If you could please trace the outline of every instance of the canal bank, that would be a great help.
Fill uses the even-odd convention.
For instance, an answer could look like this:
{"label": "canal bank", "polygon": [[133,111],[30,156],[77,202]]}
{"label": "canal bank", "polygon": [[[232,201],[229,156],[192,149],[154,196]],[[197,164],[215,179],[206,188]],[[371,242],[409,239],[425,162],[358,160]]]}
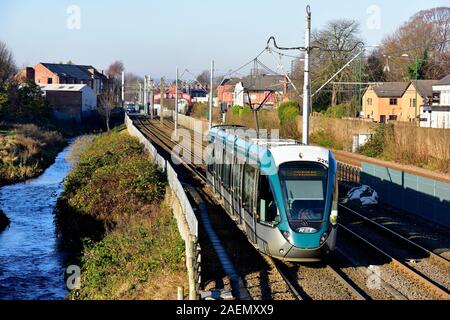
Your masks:
{"label": "canal bank", "polygon": [[10,220],[9,227],[0,233],[0,299],[34,300],[39,299],[64,299],[67,293],[64,278],[66,268],[65,263],[66,254],[59,245],[54,220],[54,209],[58,198],[64,188],[63,183],[72,166],[67,160],[67,156],[74,144],[70,143],[67,147],[56,156],[55,161],[42,175],[37,178],[24,182],[2,187],[0,191],[0,208]]}

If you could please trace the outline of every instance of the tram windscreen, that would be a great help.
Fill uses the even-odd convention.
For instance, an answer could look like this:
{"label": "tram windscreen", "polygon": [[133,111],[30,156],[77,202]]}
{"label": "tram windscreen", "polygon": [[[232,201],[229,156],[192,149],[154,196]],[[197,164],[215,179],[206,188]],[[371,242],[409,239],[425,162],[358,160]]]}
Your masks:
{"label": "tram windscreen", "polygon": [[315,163],[293,162],[280,165],[279,172],[280,182],[289,222],[294,230],[303,225],[304,221],[310,222],[313,221],[318,222],[323,220],[326,200],[327,180],[327,168],[321,164]]}

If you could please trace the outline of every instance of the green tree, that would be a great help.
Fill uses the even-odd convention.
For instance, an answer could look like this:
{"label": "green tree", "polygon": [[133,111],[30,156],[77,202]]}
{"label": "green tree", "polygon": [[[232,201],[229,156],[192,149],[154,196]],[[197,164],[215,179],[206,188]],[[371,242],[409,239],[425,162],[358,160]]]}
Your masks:
{"label": "green tree", "polygon": [[422,59],[418,59],[408,65],[408,79],[411,80],[422,80],[427,79],[427,75],[429,74],[429,70],[430,66],[428,60],[428,50],[425,50]]}
{"label": "green tree", "polygon": [[278,116],[281,124],[283,124],[289,121],[295,120],[297,116],[301,115],[300,110],[300,106],[298,102],[294,101],[287,101],[283,103],[278,107]]}

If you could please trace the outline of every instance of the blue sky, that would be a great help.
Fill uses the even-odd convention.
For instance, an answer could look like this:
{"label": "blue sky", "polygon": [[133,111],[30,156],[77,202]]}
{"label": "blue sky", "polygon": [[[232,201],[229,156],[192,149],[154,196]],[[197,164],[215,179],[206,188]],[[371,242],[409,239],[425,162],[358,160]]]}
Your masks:
{"label": "blue sky", "polygon": [[[303,45],[305,7],[308,1],[298,0],[262,0],[254,1],[234,0],[220,1],[192,0],[188,1],[136,0],[121,1],[117,0],[42,0],[36,1],[14,0],[0,0],[0,38],[13,50],[18,66],[33,65],[39,62],[57,62],[70,60],[80,64],[91,64],[103,69],[116,59],[123,60],[127,70],[141,75],[149,74],[154,77],[165,76],[172,77],[178,65],[181,71],[186,68],[196,74],[209,67],[210,59],[214,59],[219,73],[224,73],[254,58],[264,47],[269,36],[274,34],[280,46]],[[361,24],[361,36],[370,44],[378,44],[385,35],[393,31],[417,11],[438,6],[448,6],[450,1],[432,0],[425,1],[413,0],[370,0],[334,1],[316,0],[311,2],[313,28],[319,28],[330,20],[340,18],[357,19]],[[71,4],[80,7],[80,29],[67,29],[68,14],[67,9]],[[369,28],[367,24],[374,15],[367,12],[375,9],[380,13],[379,28]],[[269,57],[266,64],[276,68],[275,60]]]}

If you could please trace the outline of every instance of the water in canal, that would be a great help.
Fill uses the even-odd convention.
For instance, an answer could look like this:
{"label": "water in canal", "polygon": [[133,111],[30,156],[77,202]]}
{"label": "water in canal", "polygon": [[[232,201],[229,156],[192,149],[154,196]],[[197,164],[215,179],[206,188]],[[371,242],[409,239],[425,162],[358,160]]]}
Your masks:
{"label": "water in canal", "polygon": [[65,268],[64,261],[64,253],[58,246],[58,240],[56,236],[53,211],[58,197],[63,190],[63,181],[71,169],[71,165],[66,159],[70,146],[58,154],[54,164],[45,171],[40,177],[26,182],[0,188],[0,206],[11,221],[9,228],[0,233],[0,299],[18,299],[23,300],[46,299],[64,299],[67,292],[64,279]]}

